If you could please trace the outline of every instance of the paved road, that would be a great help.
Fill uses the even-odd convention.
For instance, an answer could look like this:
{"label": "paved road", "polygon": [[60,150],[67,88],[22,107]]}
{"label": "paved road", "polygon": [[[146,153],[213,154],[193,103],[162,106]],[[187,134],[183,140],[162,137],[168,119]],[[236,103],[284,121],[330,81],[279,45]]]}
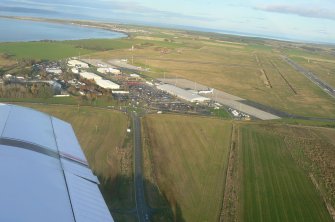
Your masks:
{"label": "paved road", "polygon": [[292,60],[285,56],[282,56],[283,60],[285,61],[294,68],[294,69],[303,74],[314,83],[317,85],[324,91],[334,98],[335,98],[335,89],[329,85],[325,82],[319,79],[315,74],[303,67],[296,63]]}
{"label": "paved road", "polygon": [[142,153],[141,132],[141,126],[140,119],[136,113],[132,113],[133,121],[134,141],[135,163],[135,184],[134,182],[135,188],[135,194],[136,208],[138,217],[138,221],[141,222],[149,221],[150,211],[150,209],[146,203],[144,191],[143,177],[142,168]]}

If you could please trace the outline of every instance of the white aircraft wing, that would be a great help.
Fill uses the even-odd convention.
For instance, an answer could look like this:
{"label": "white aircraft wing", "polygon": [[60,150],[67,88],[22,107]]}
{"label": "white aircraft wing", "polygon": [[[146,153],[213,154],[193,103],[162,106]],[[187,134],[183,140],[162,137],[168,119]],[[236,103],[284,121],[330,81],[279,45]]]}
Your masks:
{"label": "white aircraft wing", "polygon": [[24,222],[28,221],[41,222],[111,222],[113,219],[98,187],[99,181],[89,167],[87,161],[70,124],[49,115],[27,108],[12,105],[0,104],[0,210],[0,221],[13,222]]}

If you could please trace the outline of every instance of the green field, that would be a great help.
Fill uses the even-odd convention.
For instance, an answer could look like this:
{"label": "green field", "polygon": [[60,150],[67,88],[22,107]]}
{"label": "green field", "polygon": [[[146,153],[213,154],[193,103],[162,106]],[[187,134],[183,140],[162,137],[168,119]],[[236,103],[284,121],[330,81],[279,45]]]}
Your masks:
{"label": "green field", "polygon": [[303,169],[299,167],[292,157],[282,138],[269,133],[254,126],[244,126],[241,130],[241,151],[242,173],[241,177],[243,182],[241,187],[242,191],[240,196],[241,202],[241,221],[276,221],[280,222],[287,221],[332,221],[320,195]]}
{"label": "green field", "polygon": [[0,52],[21,59],[33,59],[40,60],[38,59],[52,60],[56,60],[85,54],[92,52],[91,50],[83,49],[74,46],[69,44],[65,44],[61,42],[24,42],[20,43],[0,43]]}
{"label": "green field", "polygon": [[[161,192],[161,195],[166,197],[171,206],[176,221],[217,221],[220,213],[222,200],[225,175],[224,173],[227,166],[227,157],[230,145],[231,123],[217,120],[195,117],[163,115],[159,116],[147,116],[143,121],[146,138],[150,144],[150,148],[152,153],[152,161],[155,168],[157,182]],[[158,206],[151,202],[151,207],[163,207]]]}
{"label": "green field", "polygon": [[[224,220],[231,221],[332,221],[325,204],[334,208],[335,197],[334,193],[335,175],[332,170],[334,166],[335,130],[326,128],[289,125],[277,123],[236,122],[232,134],[232,121],[205,118],[169,115],[150,115],[143,118],[144,144],[144,163],[147,188],[146,193],[151,207],[162,209],[170,208],[174,215],[174,219],[178,221],[218,221],[220,215],[225,215]],[[170,219],[168,211],[163,211],[156,217],[156,221],[166,221]],[[235,149],[230,151],[230,157],[228,163],[228,153],[232,144]],[[227,166],[233,166],[227,173]]]}
{"label": "green field", "polygon": [[82,40],[64,41],[63,43],[79,48],[88,49],[86,50],[100,51],[111,50],[127,48],[131,48],[134,43],[124,38],[121,39],[92,39]]}
{"label": "green field", "polygon": [[[285,143],[291,154],[294,159],[304,171],[308,172],[309,177],[310,177],[322,196],[329,209],[334,209],[329,211],[335,212],[335,174],[334,170],[335,166],[335,131],[334,126],[326,126],[333,128],[319,127],[296,126],[278,125],[264,125],[263,128],[268,131],[271,126],[271,131],[283,138],[285,138]],[[335,218],[335,213],[333,213],[333,218]]]}
{"label": "green field", "polygon": [[214,116],[219,117],[217,118],[230,119],[231,117],[231,116],[229,112],[222,108],[216,110],[214,109],[212,109],[211,112],[212,112]]}
{"label": "green field", "polygon": [[16,63],[17,62],[9,58],[1,53],[0,54],[0,75],[1,73],[1,67],[5,67],[15,65]]}

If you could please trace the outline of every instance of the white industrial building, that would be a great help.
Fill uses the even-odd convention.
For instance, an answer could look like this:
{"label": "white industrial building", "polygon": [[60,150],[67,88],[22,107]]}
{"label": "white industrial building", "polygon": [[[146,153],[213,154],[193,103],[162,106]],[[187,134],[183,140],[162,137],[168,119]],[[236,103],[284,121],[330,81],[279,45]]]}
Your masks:
{"label": "white industrial building", "polygon": [[101,79],[103,78],[93,73],[89,72],[81,72],[80,75],[81,77],[89,80],[95,80],[95,81],[99,79]]}
{"label": "white industrial building", "polygon": [[111,73],[115,75],[120,75],[121,73],[122,72],[118,69],[114,68],[99,68],[96,70],[100,73],[104,74]]}
{"label": "white industrial building", "polygon": [[136,78],[140,78],[140,75],[134,73],[129,75],[131,76],[129,77]]}
{"label": "white industrial building", "polygon": [[68,62],[68,66],[73,67],[85,68],[89,68],[89,65],[86,63],[82,62],[78,60],[69,60]]}
{"label": "white industrial building", "polygon": [[151,86],[155,86],[154,85],[152,82],[146,81],[146,84]]}
{"label": "white industrial building", "polygon": [[102,63],[98,63],[97,66],[100,67],[107,67],[107,65]]}
{"label": "white industrial building", "polygon": [[96,79],[96,84],[102,88],[107,89],[120,89],[120,86],[117,84],[109,80],[99,79],[97,81]]}
{"label": "white industrial building", "polygon": [[46,72],[49,73],[56,74],[57,75],[62,74],[62,70],[59,68],[46,68]]}
{"label": "white industrial building", "polygon": [[77,74],[79,73],[79,70],[77,68],[73,68],[71,69],[72,73]]}
{"label": "white industrial building", "polygon": [[94,80],[99,87],[106,89],[120,89],[120,85],[117,84],[109,80],[105,80],[101,77],[93,73],[87,72],[81,72],[80,75],[83,78],[90,80]]}
{"label": "white industrial building", "polygon": [[11,79],[12,77],[12,75],[10,74],[6,74],[4,78],[7,79]]}
{"label": "white industrial building", "polygon": [[115,94],[129,94],[129,91],[114,91],[113,89],[112,93]]}
{"label": "white industrial building", "polygon": [[205,102],[210,101],[210,99],[196,94],[183,89],[169,84],[165,84],[157,86],[157,88],[170,94],[174,96],[176,96],[184,100],[191,102]]}
{"label": "white industrial building", "polygon": [[240,114],[237,110],[233,110],[232,113],[234,116],[234,117],[238,117]]}

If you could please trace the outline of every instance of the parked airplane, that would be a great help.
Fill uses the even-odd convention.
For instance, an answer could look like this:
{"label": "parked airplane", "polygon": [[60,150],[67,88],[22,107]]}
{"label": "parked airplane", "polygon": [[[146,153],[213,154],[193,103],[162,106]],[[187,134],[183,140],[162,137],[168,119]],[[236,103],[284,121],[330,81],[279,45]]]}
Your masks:
{"label": "parked airplane", "polygon": [[202,94],[213,94],[214,92],[214,88],[206,90],[202,90],[197,93]]}

